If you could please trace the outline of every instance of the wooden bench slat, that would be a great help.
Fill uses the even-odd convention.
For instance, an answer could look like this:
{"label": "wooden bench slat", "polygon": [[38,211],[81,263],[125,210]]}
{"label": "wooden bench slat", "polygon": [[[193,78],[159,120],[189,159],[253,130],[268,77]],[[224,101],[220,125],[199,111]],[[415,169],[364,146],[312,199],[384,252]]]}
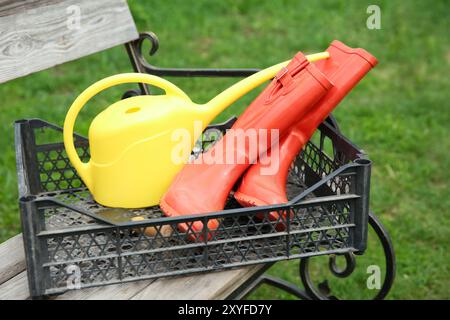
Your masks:
{"label": "wooden bench slat", "polygon": [[58,300],[88,300],[111,299],[154,300],[175,299],[186,299],[190,300],[209,299],[224,299],[228,296],[255,273],[259,271],[262,266],[257,265],[239,269],[182,277],[166,278],[113,285],[70,291],[54,298]]}
{"label": "wooden bench slat", "polygon": [[0,284],[4,283],[26,269],[25,256],[23,246],[22,233],[11,238],[5,242],[0,245]]}
{"label": "wooden bench slat", "polygon": [[[100,0],[96,1],[84,0],[68,0],[10,1],[0,0],[0,83],[38,71],[119,45],[138,38],[138,33],[127,4],[125,0]],[[79,28],[77,28],[77,16],[79,16]]]}
{"label": "wooden bench slat", "polygon": [[238,269],[219,272],[214,272],[185,277],[166,278],[155,281],[133,297],[132,300],[167,299],[176,300],[180,299],[197,300],[215,300],[224,299],[228,296],[262,267],[261,265],[256,265]]}
{"label": "wooden bench slat", "polygon": [[78,290],[72,290],[65,293],[61,295],[55,296],[54,300],[102,300],[106,299],[113,300],[129,300],[155,280],[150,280],[125,283],[105,286],[89,288]]}
{"label": "wooden bench slat", "polygon": [[0,300],[25,300],[30,298],[28,283],[26,271],[23,271],[17,275],[9,280],[0,285]]}

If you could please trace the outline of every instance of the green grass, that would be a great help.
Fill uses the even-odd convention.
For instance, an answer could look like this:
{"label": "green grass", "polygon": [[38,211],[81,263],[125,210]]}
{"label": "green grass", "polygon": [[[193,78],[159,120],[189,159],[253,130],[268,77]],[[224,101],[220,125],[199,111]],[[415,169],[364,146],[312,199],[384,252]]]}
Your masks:
{"label": "green grass", "polygon": [[[450,58],[448,1],[308,1],[188,1],[129,1],[139,30],[153,30],[161,40],[160,49],[152,61],[155,65],[179,67],[264,67],[286,59],[299,50],[310,52],[323,50],[335,38],[354,46],[364,47],[377,57],[380,63],[339,106],[335,114],[345,134],[368,153],[373,161],[371,207],[379,216],[391,233],[396,250],[398,267],[396,282],[389,298],[397,299],[450,298],[449,245],[449,175],[450,121],[449,68]],[[18,210],[12,121],[22,118],[38,117],[61,125],[69,105],[82,90],[95,81],[111,74],[131,71],[124,47],[117,47],[88,57],[0,85],[0,95],[3,99],[0,115],[0,186],[0,242],[20,232]],[[367,265],[384,263],[375,255],[380,250],[372,236],[367,254],[358,259],[358,272],[349,280],[330,280],[336,294],[354,298],[373,294],[365,286]],[[171,79],[198,102],[205,102],[233,82],[233,79],[210,80],[200,79]],[[100,110],[119,98],[125,87],[120,87],[98,97],[82,113],[75,129],[85,134],[90,121]],[[272,267],[270,273],[292,281],[298,281],[297,262],[285,262]],[[368,4],[378,4],[381,8],[382,30],[367,30],[366,25]],[[250,298],[293,298],[283,292],[262,286]],[[240,100],[220,118],[241,112],[255,94]],[[330,274],[314,272],[315,277],[319,280]],[[314,264],[327,262],[322,258],[314,258]]]}

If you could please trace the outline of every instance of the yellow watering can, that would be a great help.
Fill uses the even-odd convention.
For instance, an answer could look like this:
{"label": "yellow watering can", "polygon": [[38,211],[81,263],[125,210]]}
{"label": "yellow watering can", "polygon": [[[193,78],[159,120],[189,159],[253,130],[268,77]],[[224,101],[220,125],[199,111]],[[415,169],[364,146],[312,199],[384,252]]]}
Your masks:
{"label": "yellow watering can", "polygon": [[[174,178],[188,158],[194,144],[211,121],[226,108],[242,96],[266,81],[274,77],[278,71],[290,62],[286,61],[258,72],[238,82],[218,95],[206,104],[200,105],[195,103],[180,89],[170,82],[156,76],[137,73],[127,73],[115,75],[96,82],[80,94],[69,109],[64,122],[64,145],[69,158],[79,175],[98,203],[109,207],[140,208],[159,204],[160,199],[167,190]],[[137,96],[116,102],[95,117],[89,128],[89,138],[91,158],[86,164],[80,160],[73,143],[73,129],[76,117],[87,101],[100,92],[110,87],[125,83],[143,83],[159,87],[165,91],[166,95],[153,95]],[[310,62],[330,57],[327,51],[307,56]],[[181,143],[176,137],[175,130],[183,130],[191,135]],[[183,161],[175,160],[173,152],[177,150],[186,150]],[[200,130],[195,126],[202,126]]]}

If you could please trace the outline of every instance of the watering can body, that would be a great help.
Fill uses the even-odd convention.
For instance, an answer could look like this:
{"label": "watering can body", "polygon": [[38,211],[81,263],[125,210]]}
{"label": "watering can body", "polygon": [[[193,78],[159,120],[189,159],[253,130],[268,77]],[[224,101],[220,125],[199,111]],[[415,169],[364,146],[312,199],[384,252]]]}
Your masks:
{"label": "watering can body", "polygon": [[[75,101],[69,110],[64,125],[64,142],[68,156],[79,175],[98,203],[109,207],[138,208],[156,205],[164,192],[189,155],[195,141],[217,111],[212,110],[207,106],[194,104],[185,93],[166,80],[153,76],[142,74],[120,74],[99,81],[84,91]],[[85,163],[81,162],[73,145],[73,126],[79,111],[90,98],[99,92],[114,85],[129,82],[141,82],[153,84],[165,90],[166,95],[138,96],[116,102],[96,116],[89,127],[89,139],[91,159]],[[174,139],[175,130],[185,130],[187,139]],[[173,151],[177,145],[182,145],[178,149],[186,154],[174,159]],[[195,130],[194,125],[200,126]]]}
{"label": "watering can body", "polygon": [[[103,79],[93,84],[79,95],[68,111],[64,124],[64,145],[70,161],[97,202],[107,207],[138,208],[157,205],[177,174],[188,160],[192,147],[208,124],[223,110],[245,94],[271,78],[283,67],[290,62],[287,61],[263,70],[240,81],[218,95],[206,104],[196,104],[180,89],[168,81],[152,75],[136,73],[120,74]],[[88,101],[98,93],[110,87],[126,83],[144,83],[159,87],[165,91],[165,95],[137,96],[116,102],[99,114],[93,121],[89,129],[89,138],[91,158],[88,162],[81,162],[75,148],[73,138],[73,129],[77,115]],[[328,52],[308,56],[311,61],[327,58]]]}
{"label": "watering can body", "polygon": [[[176,131],[182,128],[187,132],[195,132],[196,121],[205,120],[201,107],[196,106],[181,98],[168,96],[137,96],[120,101],[112,105],[96,117],[90,126],[89,135],[91,154],[88,172],[90,183],[89,187],[97,202],[113,207],[137,208],[157,204],[162,194],[154,190],[164,190],[168,188],[176,172],[180,170],[186,157],[181,154],[174,154],[175,147],[174,142],[180,144],[179,150],[189,152],[195,140],[202,131],[203,127],[195,134],[187,135],[187,139],[176,140]],[[170,126],[167,122],[167,114],[171,115]],[[177,157],[181,157],[181,162]]]}

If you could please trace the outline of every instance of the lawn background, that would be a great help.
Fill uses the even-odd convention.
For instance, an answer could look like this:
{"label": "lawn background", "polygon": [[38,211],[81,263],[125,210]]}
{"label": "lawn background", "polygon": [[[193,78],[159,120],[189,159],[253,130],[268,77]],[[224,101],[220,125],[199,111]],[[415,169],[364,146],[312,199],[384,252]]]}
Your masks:
{"label": "lawn background", "polygon": [[[151,1],[128,1],[139,31],[153,30],[160,38],[160,50],[150,61],[159,66],[184,67],[264,67],[287,59],[300,50],[310,53],[324,50],[334,38],[351,45],[366,48],[381,61],[334,112],[345,135],[365,150],[373,161],[371,207],[390,231],[396,249],[398,269],[396,281],[389,298],[397,299],[428,298],[450,298],[449,211],[449,160],[450,86],[449,1],[260,1],[155,0]],[[119,47],[0,85],[1,106],[0,111],[0,186],[0,242],[20,232],[14,150],[13,123],[16,119],[38,117],[62,125],[68,107],[81,91],[95,81],[110,75],[131,70],[124,47]],[[375,238],[371,235],[368,254],[358,259],[358,270],[351,279],[336,280],[324,270],[325,258],[314,258],[314,274],[318,281],[328,277],[334,293],[348,298],[367,297],[374,293],[366,288],[366,266],[384,263],[376,255],[380,250]],[[234,79],[207,80],[170,78],[197,102],[205,102],[232,83]],[[120,86],[96,97],[82,113],[75,129],[85,135],[91,119],[101,110],[117,99],[129,86]],[[298,283],[298,262],[284,262],[272,267],[270,273]],[[370,3],[381,7],[381,30],[366,29],[367,8]],[[249,298],[294,298],[275,289],[263,286]],[[257,92],[240,100],[218,119],[226,119],[230,114],[241,112]]]}

